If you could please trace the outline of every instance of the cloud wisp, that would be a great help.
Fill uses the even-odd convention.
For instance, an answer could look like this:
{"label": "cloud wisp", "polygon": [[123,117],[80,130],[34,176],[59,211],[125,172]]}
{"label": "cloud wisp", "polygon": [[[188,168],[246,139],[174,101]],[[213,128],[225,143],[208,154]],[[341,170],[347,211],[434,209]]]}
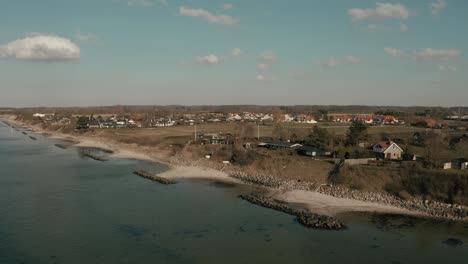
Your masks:
{"label": "cloud wisp", "polygon": [[74,39],[78,42],[96,42],[97,40],[97,36],[93,34],[81,34],[81,32],[79,31],[75,34]]}
{"label": "cloud wisp", "polygon": [[461,55],[461,51],[456,49],[440,49],[426,48],[416,51],[411,54],[405,52],[399,49],[388,47],[384,49],[387,54],[394,57],[405,58],[422,61],[446,61],[452,59],[457,58]]}
{"label": "cloud wisp", "polygon": [[409,18],[410,12],[408,8],[402,4],[396,3],[380,3],[378,2],[375,9],[370,9],[352,8],[348,10],[348,14],[353,21],[377,20],[390,19],[394,19],[405,20]]}
{"label": "cloud wisp", "polygon": [[151,7],[155,5],[155,3],[166,6],[168,4],[167,0],[128,0],[127,3],[128,6],[137,7]]}
{"label": "cloud wisp", "polygon": [[447,7],[447,2],[443,0],[438,0],[435,2],[433,2],[429,4],[432,14],[432,15],[436,16],[440,14],[439,13]]}
{"label": "cloud wisp", "polygon": [[221,64],[227,61],[232,58],[238,58],[240,57],[242,52],[240,48],[234,48],[232,50],[228,56],[220,56],[212,54],[204,56],[197,56],[194,60],[196,64],[205,65],[209,65],[207,66]]}
{"label": "cloud wisp", "polygon": [[78,60],[80,57],[80,48],[70,40],[65,38],[53,35],[40,33],[34,33],[25,37],[0,46],[0,57],[26,61],[44,61],[49,62]]}
{"label": "cloud wisp", "polygon": [[362,60],[359,58],[355,56],[350,55],[341,59],[337,59],[333,57],[331,57],[328,59],[324,61],[319,61],[319,63],[318,64],[323,67],[330,68],[334,68],[340,66],[347,65],[351,65],[358,64],[362,63]]}
{"label": "cloud wisp", "polygon": [[182,5],[179,9],[179,14],[183,16],[194,17],[202,19],[210,23],[223,25],[228,26],[233,26],[239,23],[239,20],[232,17],[228,15],[222,14],[214,14],[206,10],[200,8],[196,9],[189,8]]}

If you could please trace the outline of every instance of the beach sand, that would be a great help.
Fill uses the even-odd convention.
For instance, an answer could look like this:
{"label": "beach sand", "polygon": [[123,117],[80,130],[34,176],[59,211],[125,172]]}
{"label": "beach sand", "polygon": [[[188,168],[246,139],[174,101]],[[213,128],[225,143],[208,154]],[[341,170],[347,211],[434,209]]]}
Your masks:
{"label": "beach sand", "polygon": [[360,201],[351,199],[339,198],[323,194],[317,192],[297,190],[283,192],[279,191],[271,191],[274,198],[290,203],[296,203],[304,205],[308,209],[313,212],[320,214],[332,216],[336,216],[337,214],[351,212],[365,212],[388,213],[411,215],[422,215],[422,213],[400,208],[394,206],[376,203]]}

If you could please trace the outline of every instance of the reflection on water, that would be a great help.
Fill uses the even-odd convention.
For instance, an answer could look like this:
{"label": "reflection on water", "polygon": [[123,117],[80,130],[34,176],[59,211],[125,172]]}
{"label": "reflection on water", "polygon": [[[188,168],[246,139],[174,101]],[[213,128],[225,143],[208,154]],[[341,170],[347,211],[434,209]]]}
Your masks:
{"label": "reflection on water", "polygon": [[133,160],[111,159],[105,163],[81,158],[76,148],[64,149],[54,146],[60,142],[42,138],[32,141],[19,132],[10,133],[10,129],[0,124],[0,263],[235,263],[440,263],[465,262],[468,256],[468,227],[459,223],[441,222],[404,217],[360,214],[340,216],[349,228],[343,231],[326,231],[305,228],[294,221],[294,217],[250,204],[237,198],[238,194],[254,191],[248,187],[200,180],[187,180],[169,186],[146,180],[131,174],[136,170],[144,170],[156,173],[166,170],[166,166]]}

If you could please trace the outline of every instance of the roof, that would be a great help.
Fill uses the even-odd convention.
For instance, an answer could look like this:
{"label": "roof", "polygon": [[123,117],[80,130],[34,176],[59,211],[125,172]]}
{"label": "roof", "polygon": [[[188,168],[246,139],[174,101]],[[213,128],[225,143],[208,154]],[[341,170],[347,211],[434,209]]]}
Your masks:
{"label": "roof", "polygon": [[324,150],[317,147],[311,146],[303,146],[297,149],[300,150],[305,151],[316,152],[323,152]]}
{"label": "roof", "polygon": [[274,142],[262,142],[257,145],[262,146],[277,147],[288,148],[297,147],[302,146],[302,145],[294,143],[275,142]]}
{"label": "roof", "polygon": [[386,149],[392,145],[390,144],[394,143],[390,141],[381,141],[373,145],[375,146],[376,146],[376,145],[381,147],[381,148],[385,150]]}
{"label": "roof", "polygon": [[391,141],[382,141],[380,142],[379,142],[373,145],[374,146],[380,146],[381,149],[382,147],[382,152],[384,152],[393,145],[395,145],[399,150],[403,152],[403,149],[396,144],[395,142]]}
{"label": "roof", "polygon": [[450,162],[458,162],[463,163],[468,162],[468,159],[464,158],[457,158],[459,159],[455,159]]}

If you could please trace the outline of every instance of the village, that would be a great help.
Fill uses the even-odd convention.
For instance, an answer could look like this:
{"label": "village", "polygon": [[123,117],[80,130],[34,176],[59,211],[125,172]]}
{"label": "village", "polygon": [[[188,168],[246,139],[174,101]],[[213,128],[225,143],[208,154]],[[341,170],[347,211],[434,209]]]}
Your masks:
{"label": "village", "polygon": [[[177,127],[184,130],[187,142],[191,144],[228,146],[240,143],[250,151],[257,149],[267,149],[271,151],[285,151],[294,156],[303,156],[315,159],[327,159],[352,165],[385,166],[402,166],[402,162],[416,162],[427,168],[451,170],[468,170],[468,163],[466,152],[459,149],[467,144],[468,138],[464,121],[468,121],[468,115],[452,115],[437,120],[430,116],[397,117],[384,112],[366,113],[330,113],[321,110],[314,113],[300,113],[222,112],[167,113],[167,111],[150,113],[116,114],[107,114],[99,113],[88,115],[64,114],[59,112],[49,113],[33,113],[31,119],[50,127],[71,127],[76,132],[100,129],[131,129],[137,135],[137,129],[151,129]],[[435,155],[436,150],[429,154],[427,149],[431,143],[429,138],[433,138],[442,133],[446,134],[447,149],[442,151],[447,155]],[[240,126],[247,128],[248,132],[241,135],[232,130]],[[349,131],[355,124],[362,124],[356,136]],[[216,156],[213,151],[208,151],[204,157],[210,159]],[[228,156],[224,162],[231,162]],[[229,128],[220,133],[221,128]],[[202,128],[209,125],[208,131]]]}

